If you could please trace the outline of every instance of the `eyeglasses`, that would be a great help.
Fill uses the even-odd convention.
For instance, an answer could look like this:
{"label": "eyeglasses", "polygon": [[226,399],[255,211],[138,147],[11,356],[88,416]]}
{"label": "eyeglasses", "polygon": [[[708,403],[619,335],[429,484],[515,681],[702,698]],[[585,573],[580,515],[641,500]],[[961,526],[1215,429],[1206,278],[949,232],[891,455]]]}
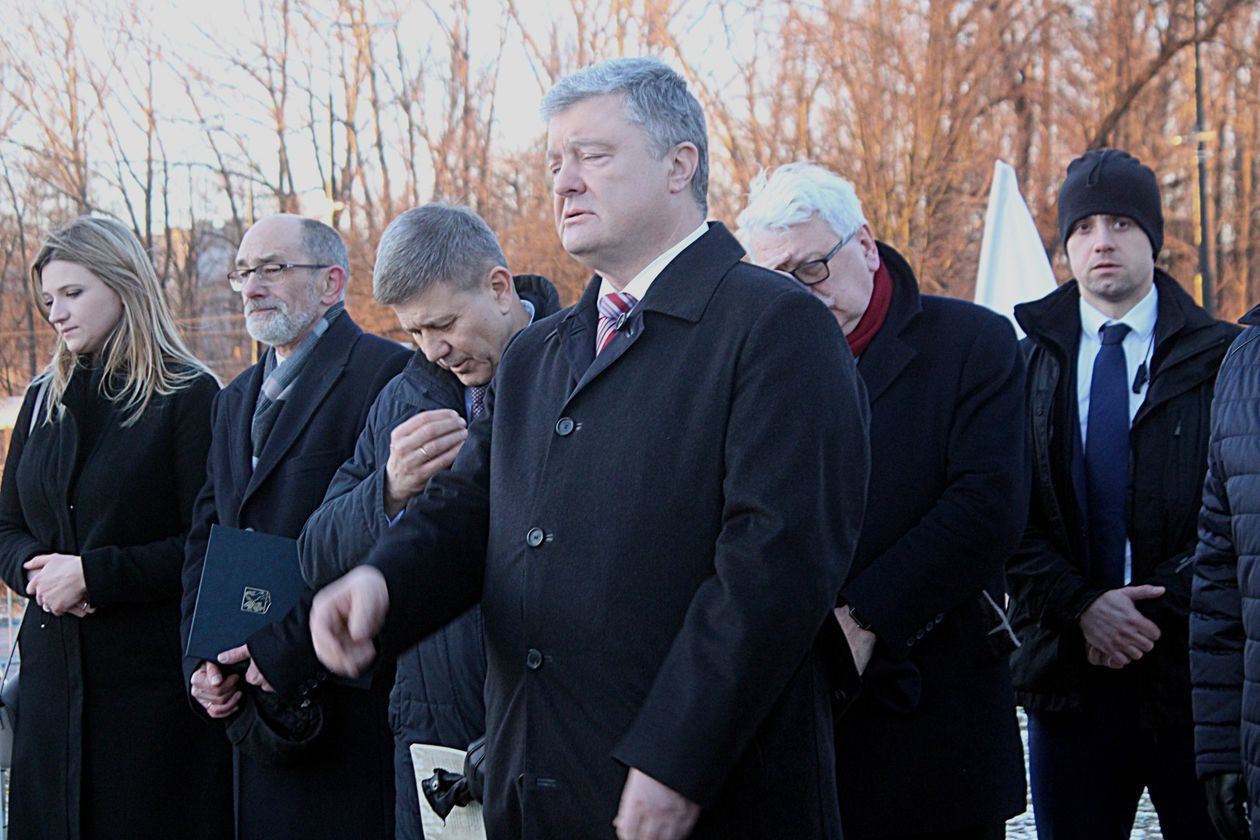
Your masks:
{"label": "eyeglasses", "polygon": [[332,267],[327,264],[266,263],[252,268],[231,270],[226,276],[233,291],[240,292],[251,275],[255,275],[256,282],[265,286],[279,282],[286,270],[293,269],[320,269]]}
{"label": "eyeglasses", "polygon": [[844,237],[822,258],[801,263],[794,269],[789,272],[799,282],[806,286],[811,286],[825,281],[829,276],[829,261],[846,245],[852,240],[861,228],[860,225]]}

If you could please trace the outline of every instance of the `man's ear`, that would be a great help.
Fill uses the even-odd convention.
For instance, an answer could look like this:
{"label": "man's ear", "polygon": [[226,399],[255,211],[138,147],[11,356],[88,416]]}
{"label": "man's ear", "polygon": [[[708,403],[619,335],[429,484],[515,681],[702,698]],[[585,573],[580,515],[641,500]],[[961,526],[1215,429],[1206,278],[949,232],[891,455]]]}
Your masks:
{"label": "man's ear", "polygon": [[319,301],[324,305],[330,306],[343,298],[348,278],[345,271],[341,266],[334,265],[329,268],[324,281],[324,287]]}
{"label": "man's ear", "polygon": [[507,313],[515,297],[515,287],[512,275],[506,267],[496,266],[490,270],[487,279],[487,288],[502,312]]}
{"label": "man's ear", "polygon": [[699,152],[696,146],[690,142],[683,142],[678,144],[668,153],[671,157],[668,181],[670,191],[674,193],[690,190],[692,181],[696,173],[699,163]]}
{"label": "man's ear", "polygon": [[879,269],[881,263],[875,237],[868,223],[863,223],[858,238],[862,248],[867,267],[872,273]]}

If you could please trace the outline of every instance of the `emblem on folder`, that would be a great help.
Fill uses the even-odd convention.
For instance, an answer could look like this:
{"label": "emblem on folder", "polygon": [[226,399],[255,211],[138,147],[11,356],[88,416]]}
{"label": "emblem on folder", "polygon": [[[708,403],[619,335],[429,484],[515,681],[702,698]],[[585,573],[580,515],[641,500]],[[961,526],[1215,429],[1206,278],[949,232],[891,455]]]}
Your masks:
{"label": "emblem on folder", "polygon": [[246,586],[244,590],[240,609],[244,612],[262,615],[268,612],[272,603],[272,597],[269,590]]}

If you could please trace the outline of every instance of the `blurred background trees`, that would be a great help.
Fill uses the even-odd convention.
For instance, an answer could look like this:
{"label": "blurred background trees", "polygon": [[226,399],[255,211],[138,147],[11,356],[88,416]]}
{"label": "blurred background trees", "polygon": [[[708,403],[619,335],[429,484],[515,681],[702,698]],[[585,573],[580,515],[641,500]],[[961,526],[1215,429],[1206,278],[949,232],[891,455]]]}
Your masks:
{"label": "blurred background trees", "polygon": [[[400,338],[390,314],[371,303],[370,274],[378,234],[399,211],[436,198],[470,205],[498,231],[514,271],[548,274],[571,302],[588,276],[561,251],[555,236],[537,100],[558,76],[603,57],[657,54],[686,75],[706,110],[712,143],[711,217],[731,222],[759,169],[807,157],[854,180],[876,234],[908,254],[928,292],[971,296],[993,159],[1013,164],[1061,278],[1068,276],[1055,228],[1055,194],[1067,162],[1090,146],[1127,148],[1157,171],[1164,191],[1167,239],[1163,266],[1196,292],[1198,214],[1206,213],[1213,300],[1221,317],[1236,318],[1260,297],[1260,113],[1255,44],[1260,41],[1260,7],[1247,0],[1061,2],[1057,0],[753,2],[745,0],[245,0],[163,3],[122,0],[85,3],[14,1],[0,36],[0,394],[18,394],[46,361],[52,334],[28,301],[26,273],[44,231],[82,212],[108,213],[128,223],[148,248],[182,325],[199,353],[227,378],[252,361],[236,298],[223,279],[242,231],[256,217],[280,210],[308,213],[334,223],[350,245],[353,268],[349,307],[366,327]],[[1205,132],[1196,135],[1193,52],[1199,43]],[[1199,208],[1196,140],[1205,145],[1207,206]]]}

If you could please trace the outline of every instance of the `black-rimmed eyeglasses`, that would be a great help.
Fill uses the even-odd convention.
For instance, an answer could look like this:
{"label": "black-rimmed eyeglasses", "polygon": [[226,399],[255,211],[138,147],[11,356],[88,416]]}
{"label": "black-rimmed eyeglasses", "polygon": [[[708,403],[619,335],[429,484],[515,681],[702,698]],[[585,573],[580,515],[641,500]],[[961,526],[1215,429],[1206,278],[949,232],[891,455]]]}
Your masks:
{"label": "black-rimmed eyeglasses", "polygon": [[829,276],[829,261],[846,245],[853,239],[861,228],[860,225],[840,240],[826,255],[818,259],[801,263],[795,268],[788,272],[803,285],[812,286],[825,281]]}
{"label": "black-rimmed eyeglasses", "polygon": [[239,269],[228,272],[227,277],[228,281],[234,291],[240,292],[251,275],[255,276],[256,282],[262,285],[270,285],[279,281],[287,270],[294,269],[319,269],[330,268],[328,264],[266,263],[253,268]]}

